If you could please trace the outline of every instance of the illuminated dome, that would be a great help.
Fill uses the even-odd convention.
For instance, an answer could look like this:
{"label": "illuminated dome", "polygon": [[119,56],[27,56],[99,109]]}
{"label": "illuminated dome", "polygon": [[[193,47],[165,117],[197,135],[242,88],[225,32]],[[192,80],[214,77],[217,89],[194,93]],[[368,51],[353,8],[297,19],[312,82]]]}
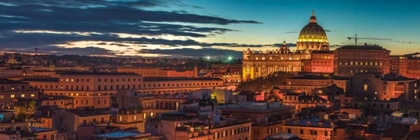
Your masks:
{"label": "illuminated dome", "polygon": [[[300,33],[299,36],[297,43],[297,50],[320,50],[322,46],[326,44],[328,47],[328,42],[326,33],[324,29],[319,25],[318,26],[317,21],[314,12],[312,12],[312,16],[310,18],[310,22],[304,27],[303,28]],[[322,48],[325,49],[325,48],[326,47]]]}

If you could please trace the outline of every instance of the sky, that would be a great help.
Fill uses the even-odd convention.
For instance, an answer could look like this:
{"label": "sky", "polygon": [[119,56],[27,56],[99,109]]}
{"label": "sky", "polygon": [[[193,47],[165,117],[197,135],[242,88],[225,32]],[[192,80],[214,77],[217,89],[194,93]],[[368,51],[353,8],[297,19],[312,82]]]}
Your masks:
{"label": "sky", "polygon": [[277,49],[279,44],[286,41],[290,47],[294,48],[300,31],[309,21],[312,11],[314,11],[318,22],[327,33],[329,44],[334,48],[344,45],[352,45],[355,41],[346,39],[358,33],[358,37],[388,39],[390,40],[359,40],[359,44],[367,43],[380,45],[390,50],[394,55],[418,52],[420,45],[420,12],[418,0],[308,0],[167,0],[68,0],[64,1],[48,0],[6,0],[0,2],[0,51],[11,52],[34,53],[34,47],[39,48],[38,52],[44,54],[54,54],[58,55],[69,54],[101,56],[131,56],[154,57],[184,57],[193,58],[209,56],[218,59],[230,56],[240,58],[243,50],[250,48],[254,50],[270,50]]}

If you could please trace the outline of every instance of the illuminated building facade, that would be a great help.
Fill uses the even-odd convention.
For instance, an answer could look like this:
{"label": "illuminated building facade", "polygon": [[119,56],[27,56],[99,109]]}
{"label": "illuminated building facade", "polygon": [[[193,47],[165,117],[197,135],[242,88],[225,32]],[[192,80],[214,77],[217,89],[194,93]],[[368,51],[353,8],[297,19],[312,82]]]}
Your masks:
{"label": "illuminated building facade", "polygon": [[198,68],[196,67],[195,66],[193,70],[178,70],[168,69],[150,68],[146,68],[128,67],[119,67],[121,68],[117,68],[117,71],[121,73],[134,73],[142,75],[144,77],[197,77],[198,74],[196,69]]}
{"label": "illuminated building facade", "polygon": [[287,45],[285,40],[280,48],[275,50],[259,51],[255,51],[248,49],[243,52],[243,70],[242,72],[243,80],[253,79],[258,77],[265,76],[278,71],[291,72],[299,72],[304,71],[309,72],[332,73],[333,59],[332,53],[329,49],[329,45],[325,31],[317,22],[314,12],[312,15],[310,18],[310,22],[302,29],[298,38],[296,51],[291,51]]}
{"label": "illuminated building facade", "polygon": [[406,100],[413,99],[418,99],[418,94],[420,81],[418,80],[408,78],[393,74],[389,74],[385,75],[377,73],[358,73],[353,76],[352,81],[352,85],[351,89],[354,97],[361,97],[370,99],[389,100],[393,98],[408,99]]}
{"label": "illuminated building facade", "polygon": [[415,54],[411,54],[396,56],[391,56],[391,71],[392,73],[396,73],[406,77],[411,78],[420,79],[420,53],[413,53]]}
{"label": "illuminated building facade", "polygon": [[[181,78],[183,77],[175,78],[158,78],[148,77],[144,78],[140,75],[132,73],[101,73],[79,72],[67,73],[60,74],[58,78],[52,78],[54,77],[39,79],[25,79],[33,87],[42,89],[45,95],[56,96],[66,96],[74,98],[72,105],[74,107],[81,107],[94,106],[98,108],[106,108],[110,106],[110,96],[116,94],[118,89],[132,89],[141,93],[159,94],[168,93],[174,93],[195,91],[201,89],[207,89],[222,88],[224,87],[222,79],[214,78]],[[60,106],[69,104],[61,104],[61,101],[54,104]]]}
{"label": "illuminated building facade", "polygon": [[373,72],[385,74],[390,73],[390,51],[380,46],[376,45],[368,45],[348,45],[338,48],[334,50],[334,75],[347,77],[352,75],[355,73],[360,73]]}
{"label": "illuminated building facade", "polygon": [[39,95],[38,96],[39,90],[32,88],[31,89],[28,83],[16,81],[5,79],[0,79],[0,107],[4,108],[13,107],[18,100],[18,99],[37,100]]}
{"label": "illuminated building facade", "polygon": [[291,106],[286,106],[278,102],[254,102],[248,104],[246,103],[237,105],[231,104],[219,105],[219,109],[225,114],[229,114],[233,116],[242,116],[246,114],[252,121],[251,134],[251,138],[260,140],[270,135],[281,131],[282,124],[288,120],[292,119],[295,113],[295,109]]}

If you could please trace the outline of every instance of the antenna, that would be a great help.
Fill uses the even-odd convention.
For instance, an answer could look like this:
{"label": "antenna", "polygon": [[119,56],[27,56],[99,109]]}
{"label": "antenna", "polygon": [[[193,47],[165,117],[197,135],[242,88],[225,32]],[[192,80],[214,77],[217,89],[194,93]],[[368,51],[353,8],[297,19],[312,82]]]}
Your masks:
{"label": "antenna", "polygon": [[35,49],[35,55],[37,55],[39,48],[37,47],[33,48]]}

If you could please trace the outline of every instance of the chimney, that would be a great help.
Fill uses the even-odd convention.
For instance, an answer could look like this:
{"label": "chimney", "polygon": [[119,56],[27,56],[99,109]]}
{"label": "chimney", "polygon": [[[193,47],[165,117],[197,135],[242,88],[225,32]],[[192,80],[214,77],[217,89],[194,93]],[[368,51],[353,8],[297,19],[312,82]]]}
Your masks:
{"label": "chimney", "polygon": [[319,121],[318,124],[319,127],[322,127],[323,126],[323,122]]}
{"label": "chimney", "polygon": [[306,123],[307,126],[310,126],[311,124],[310,120],[309,122],[308,120]]}

